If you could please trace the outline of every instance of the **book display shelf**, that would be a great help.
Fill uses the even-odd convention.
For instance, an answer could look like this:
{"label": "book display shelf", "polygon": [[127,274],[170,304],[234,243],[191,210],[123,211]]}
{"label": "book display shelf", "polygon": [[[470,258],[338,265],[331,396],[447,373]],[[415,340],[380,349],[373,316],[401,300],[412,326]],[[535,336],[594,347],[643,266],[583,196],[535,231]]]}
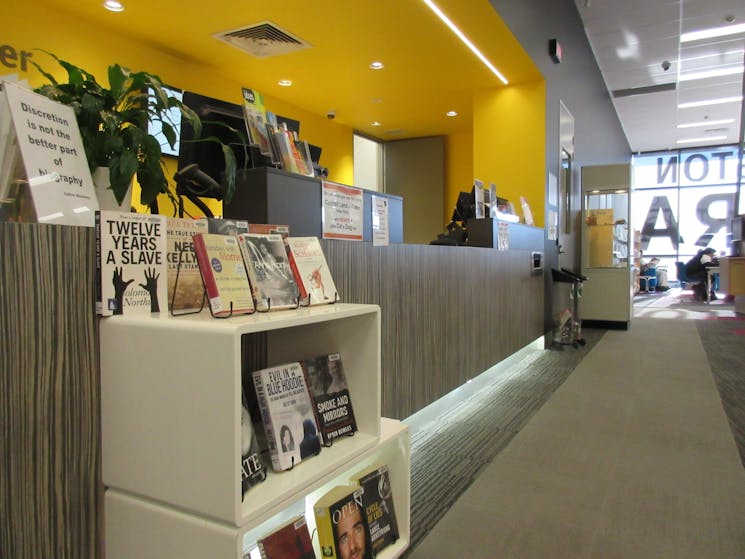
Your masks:
{"label": "book display shelf", "polygon": [[[408,431],[400,422],[380,417],[380,309],[377,305],[338,304],[223,319],[212,319],[208,313],[180,317],[114,316],[100,322],[101,354],[102,478],[106,487],[105,536],[107,559],[180,557],[243,558],[256,538],[278,526],[285,511],[294,511],[309,499],[369,464],[382,461],[390,466],[401,538],[379,556],[396,557],[407,548],[409,536],[409,479],[410,467]],[[316,455],[279,474],[269,470],[266,480],[253,487],[241,498],[241,396],[243,368],[250,356],[244,355],[242,337],[256,334],[266,336],[266,360],[269,366],[335,352],[341,353],[359,430],[352,436],[339,439]]]}

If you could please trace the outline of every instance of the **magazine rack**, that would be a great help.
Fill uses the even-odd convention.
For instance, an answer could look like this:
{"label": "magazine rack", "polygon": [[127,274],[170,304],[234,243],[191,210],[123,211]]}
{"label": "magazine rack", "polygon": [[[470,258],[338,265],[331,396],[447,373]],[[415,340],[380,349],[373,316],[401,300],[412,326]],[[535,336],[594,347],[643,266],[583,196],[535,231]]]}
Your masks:
{"label": "magazine rack", "polygon": [[[306,496],[323,491],[369,464],[382,461],[390,466],[401,538],[379,556],[396,558],[407,548],[409,537],[409,457],[408,430],[400,422],[380,418],[380,311],[378,306],[340,303],[274,313],[235,316],[229,321],[214,321],[208,313],[177,317],[115,316],[100,322],[101,343],[102,475],[106,491],[106,555],[109,559],[175,556],[241,558],[254,539],[274,529],[286,511],[304,507]],[[354,437],[344,437],[286,472],[269,472],[265,481],[251,488],[242,500],[240,467],[241,455],[240,424],[242,369],[249,356],[242,354],[242,337],[254,334],[265,335],[268,366],[338,351],[342,355],[358,428]]]}
{"label": "magazine rack", "polygon": [[583,283],[587,278],[564,268],[558,269],[552,267],[552,278],[554,282],[567,283],[571,285],[570,298],[572,302],[572,310],[563,322],[558,325],[558,330],[555,336],[555,342],[561,345],[572,345],[575,349],[580,346],[584,346],[587,342],[582,335],[581,324],[581,320],[579,314],[579,300],[581,296]]}

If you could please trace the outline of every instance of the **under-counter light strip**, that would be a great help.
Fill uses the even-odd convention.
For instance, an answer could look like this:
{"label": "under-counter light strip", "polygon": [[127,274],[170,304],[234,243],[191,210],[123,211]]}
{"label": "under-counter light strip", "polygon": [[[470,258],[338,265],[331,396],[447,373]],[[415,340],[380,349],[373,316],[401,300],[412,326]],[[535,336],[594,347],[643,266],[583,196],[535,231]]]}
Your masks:
{"label": "under-counter light strip", "polygon": [[500,79],[504,85],[508,85],[508,81],[486,58],[478,49],[463,33],[434,3],[432,0],[423,0],[426,5],[445,23],[476,56]]}

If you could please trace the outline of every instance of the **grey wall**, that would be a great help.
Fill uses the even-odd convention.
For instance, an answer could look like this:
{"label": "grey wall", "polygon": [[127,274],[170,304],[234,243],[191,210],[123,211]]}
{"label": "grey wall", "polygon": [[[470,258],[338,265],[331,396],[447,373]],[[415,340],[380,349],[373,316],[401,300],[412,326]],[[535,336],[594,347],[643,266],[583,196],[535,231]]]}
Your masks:
{"label": "grey wall", "polygon": [[[580,168],[585,165],[629,162],[631,155],[629,145],[619,121],[584,30],[580,17],[573,0],[491,0],[492,5],[539,69],[546,81],[546,169],[558,176],[559,162],[559,100],[563,101],[575,119],[575,159],[573,176],[572,215],[573,228],[563,248],[567,253],[561,257],[561,265],[579,271],[580,262],[579,211],[581,206],[580,189]],[[546,282],[546,320],[548,326],[558,310],[569,307],[568,292],[565,286],[553,286],[549,275]],[[547,241],[545,268],[548,273],[560,263],[556,243]],[[562,46],[564,54],[561,64],[554,64],[548,54],[548,42],[555,37]]]}
{"label": "grey wall", "polygon": [[404,230],[403,230],[404,242],[410,244],[427,244],[442,232],[442,221],[444,190],[444,136],[429,137],[392,141],[384,144],[384,176],[386,193],[403,197]]}

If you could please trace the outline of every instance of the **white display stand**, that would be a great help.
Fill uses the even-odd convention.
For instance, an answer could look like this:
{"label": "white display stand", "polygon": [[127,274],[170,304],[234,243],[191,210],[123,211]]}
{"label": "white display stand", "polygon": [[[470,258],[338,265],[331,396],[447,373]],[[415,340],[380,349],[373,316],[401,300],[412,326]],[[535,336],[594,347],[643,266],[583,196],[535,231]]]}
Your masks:
{"label": "white display stand", "polygon": [[[409,536],[409,457],[408,432],[399,422],[380,418],[380,310],[376,305],[339,304],[224,319],[212,319],[207,312],[183,317],[110,317],[101,321],[101,381],[103,482],[106,487],[106,559],[161,557],[242,557],[246,535],[253,530],[271,531],[273,516],[334,484],[336,479],[351,474],[370,463],[382,460],[390,466],[401,533],[400,540],[384,556],[395,557],[407,547]],[[338,352],[342,355],[358,427],[356,435],[338,441],[284,473],[269,471],[267,480],[250,489],[242,503],[240,465],[240,425],[242,368],[241,339],[243,335],[267,333],[267,366]]]}

